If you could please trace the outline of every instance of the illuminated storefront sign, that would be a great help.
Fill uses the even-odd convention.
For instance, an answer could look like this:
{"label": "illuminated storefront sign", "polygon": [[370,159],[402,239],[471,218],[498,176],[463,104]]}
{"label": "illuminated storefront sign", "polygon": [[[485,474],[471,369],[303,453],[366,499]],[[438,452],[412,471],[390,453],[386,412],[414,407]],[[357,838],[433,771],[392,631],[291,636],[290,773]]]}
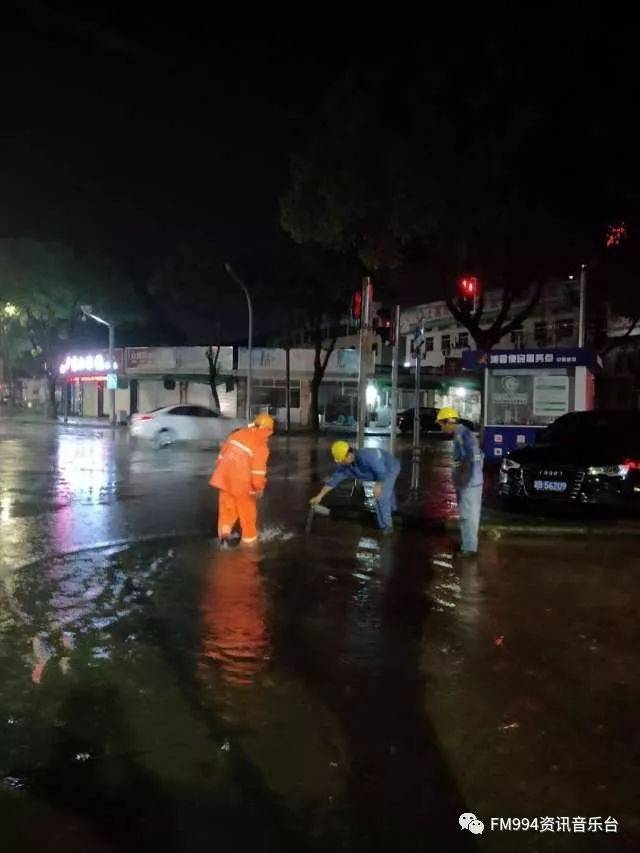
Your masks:
{"label": "illuminated storefront sign", "polygon": [[59,367],[59,373],[63,376],[68,375],[82,378],[89,373],[94,378],[104,379],[107,373],[118,370],[122,362],[122,350],[114,350],[112,362],[110,361],[108,351],[103,351],[95,353],[88,353],[68,355]]}

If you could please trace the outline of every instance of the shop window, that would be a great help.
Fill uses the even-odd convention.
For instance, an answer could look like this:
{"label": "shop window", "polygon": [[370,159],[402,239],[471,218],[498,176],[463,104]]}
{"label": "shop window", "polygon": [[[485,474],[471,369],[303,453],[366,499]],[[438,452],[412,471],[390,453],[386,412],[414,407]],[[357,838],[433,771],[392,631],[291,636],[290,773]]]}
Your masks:
{"label": "shop window", "polygon": [[[285,380],[277,380],[263,379],[257,380],[252,390],[252,403],[261,407],[286,408],[286,385]],[[290,406],[294,409],[300,408],[300,380],[292,380],[290,384]]]}
{"label": "shop window", "polygon": [[448,354],[451,349],[451,336],[447,334],[442,336],[441,343],[441,351]]}
{"label": "shop window", "polygon": [[431,337],[426,337],[425,340],[425,352],[432,352],[434,349],[434,339],[431,335]]}
{"label": "shop window", "polygon": [[548,329],[546,321],[539,321],[534,324],[534,336],[536,345],[542,347],[547,346],[548,342]]}
{"label": "shop window", "polygon": [[457,348],[460,349],[464,349],[469,348],[469,332],[463,332],[458,335]]}
{"label": "shop window", "polygon": [[512,345],[516,348],[520,348],[524,347],[524,331],[521,326],[511,331],[511,341]]}

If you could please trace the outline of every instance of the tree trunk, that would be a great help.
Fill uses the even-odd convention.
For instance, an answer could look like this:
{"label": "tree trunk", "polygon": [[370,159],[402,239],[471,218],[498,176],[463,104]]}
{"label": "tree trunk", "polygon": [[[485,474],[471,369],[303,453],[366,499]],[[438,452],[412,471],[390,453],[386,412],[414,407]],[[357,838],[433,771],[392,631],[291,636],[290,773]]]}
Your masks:
{"label": "tree trunk", "polygon": [[336,342],[336,338],[333,338],[328,349],[323,351],[321,335],[319,327],[315,333],[314,373],[311,383],[311,400],[309,422],[311,429],[315,432],[319,432],[319,392],[330,357],[335,347]]}
{"label": "tree trunk", "polygon": [[48,375],[47,378],[48,390],[45,414],[46,419],[57,420],[56,382],[56,377]]}
{"label": "tree trunk", "polygon": [[218,345],[215,355],[213,353],[213,347],[208,347],[205,352],[209,367],[209,382],[215,408],[220,413],[220,402],[217,390],[217,365],[220,351],[220,347]]}
{"label": "tree trunk", "polygon": [[210,387],[213,399],[213,403],[217,412],[220,412],[221,408],[219,396],[217,389],[217,385],[214,377],[210,377]]}
{"label": "tree trunk", "polygon": [[8,412],[12,413],[15,407],[14,392],[14,369],[11,355],[8,351],[5,357],[5,378],[8,388]]}
{"label": "tree trunk", "polygon": [[311,396],[309,420],[309,425],[314,432],[319,432],[319,393],[321,382],[321,378],[317,379],[315,374],[311,381]]}

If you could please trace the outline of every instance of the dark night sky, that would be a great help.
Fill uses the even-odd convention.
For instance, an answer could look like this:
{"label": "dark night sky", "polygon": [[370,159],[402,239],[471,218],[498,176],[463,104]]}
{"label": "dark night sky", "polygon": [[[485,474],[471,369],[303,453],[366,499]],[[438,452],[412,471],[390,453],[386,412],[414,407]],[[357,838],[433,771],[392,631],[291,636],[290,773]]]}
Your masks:
{"label": "dark night sky", "polygon": [[[473,71],[473,49],[500,30],[521,70],[504,102],[518,98],[519,88],[539,84],[554,105],[555,116],[537,144],[549,163],[565,156],[558,169],[571,172],[574,152],[581,152],[581,134],[602,133],[603,163],[611,163],[611,187],[636,163],[634,118],[637,101],[625,99],[636,65],[625,67],[631,33],[605,6],[583,3],[536,20],[518,5],[477,9],[473,21],[461,7],[436,20],[429,8],[421,19],[299,7],[297,16],[257,19],[249,7],[227,14],[186,2],[163,13],[159,5],[113,3],[81,5],[43,0],[13,0],[3,10],[0,56],[2,95],[0,110],[0,235],[56,238],[113,252],[134,277],[145,278],[161,255],[186,238],[205,238],[230,255],[271,238],[278,228],[278,197],[287,185],[289,155],[304,139],[310,120],[328,87],[350,66],[387,71],[397,64],[399,81],[406,52],[435,67],[444,58],[466,57],[460,66]],[[608,168],[576,157],[587,179],[574,182],[589,196],[589,172],[609,181]],[[601,142],[591,137],[588,151],[597,150]],[[594,127],[593,110],[606,118]]]}
{"label": "dark night sky", "polygon": [[0,232],[5,235],[23,233],[95,241],[142,259],[182,237],[203,234],[239,245],[271,231],[277,224],[277,198],[286,183],[289,152],[305,123],[308,107],[319,99],[328,80],[344,66],[345,48],[334,37],[329,51],[316,29],[313,45],[296,35],[260,33],[257,21],[253,37],[243,22],[183,7],[163,17],[157,4],[149,15],[110,4],[110,11],[84,6],[80,9],[29,1],[15,5],[0,40],[2,101]]}

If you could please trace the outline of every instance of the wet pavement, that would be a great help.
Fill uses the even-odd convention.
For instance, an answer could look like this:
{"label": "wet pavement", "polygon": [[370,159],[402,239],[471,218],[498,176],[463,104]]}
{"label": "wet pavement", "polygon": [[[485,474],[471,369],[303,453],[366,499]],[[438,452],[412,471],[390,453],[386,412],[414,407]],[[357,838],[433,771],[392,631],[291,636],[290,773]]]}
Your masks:
{"label": "wet pavement", "polygon": [[[640,788],[638,575],[640,555],[634,541],[528,540],[485,542],[478,561],[455,563],[451,538],[412,523],[391,539],[382,539],[346,493],[337,496],[331,518],[316,518],[311,534],[305,537],[306,500],[327,470],[326,439],[275,437],[268,492],[261,508],[264,539],[255,552],[215,550],[215,494],[206,486],[214,455],[208,450],[175,447],[158,452],[130,443],[125,431],[6,425],[0,425],[0,808],[3,851],[251,850],[279,851],[638,850],[640,844],[637,792]],[[548,818],[601,818],[602,831],[491,832],[491,817]],[[448,450],[441,441],[429,449],[427,512],[451,515],[453,497],[445,489]],[[481,836],[459,828],[458,817],[472,811],[486,824]],[[618,820],[618,833],[604,833],[607,817]]]}

